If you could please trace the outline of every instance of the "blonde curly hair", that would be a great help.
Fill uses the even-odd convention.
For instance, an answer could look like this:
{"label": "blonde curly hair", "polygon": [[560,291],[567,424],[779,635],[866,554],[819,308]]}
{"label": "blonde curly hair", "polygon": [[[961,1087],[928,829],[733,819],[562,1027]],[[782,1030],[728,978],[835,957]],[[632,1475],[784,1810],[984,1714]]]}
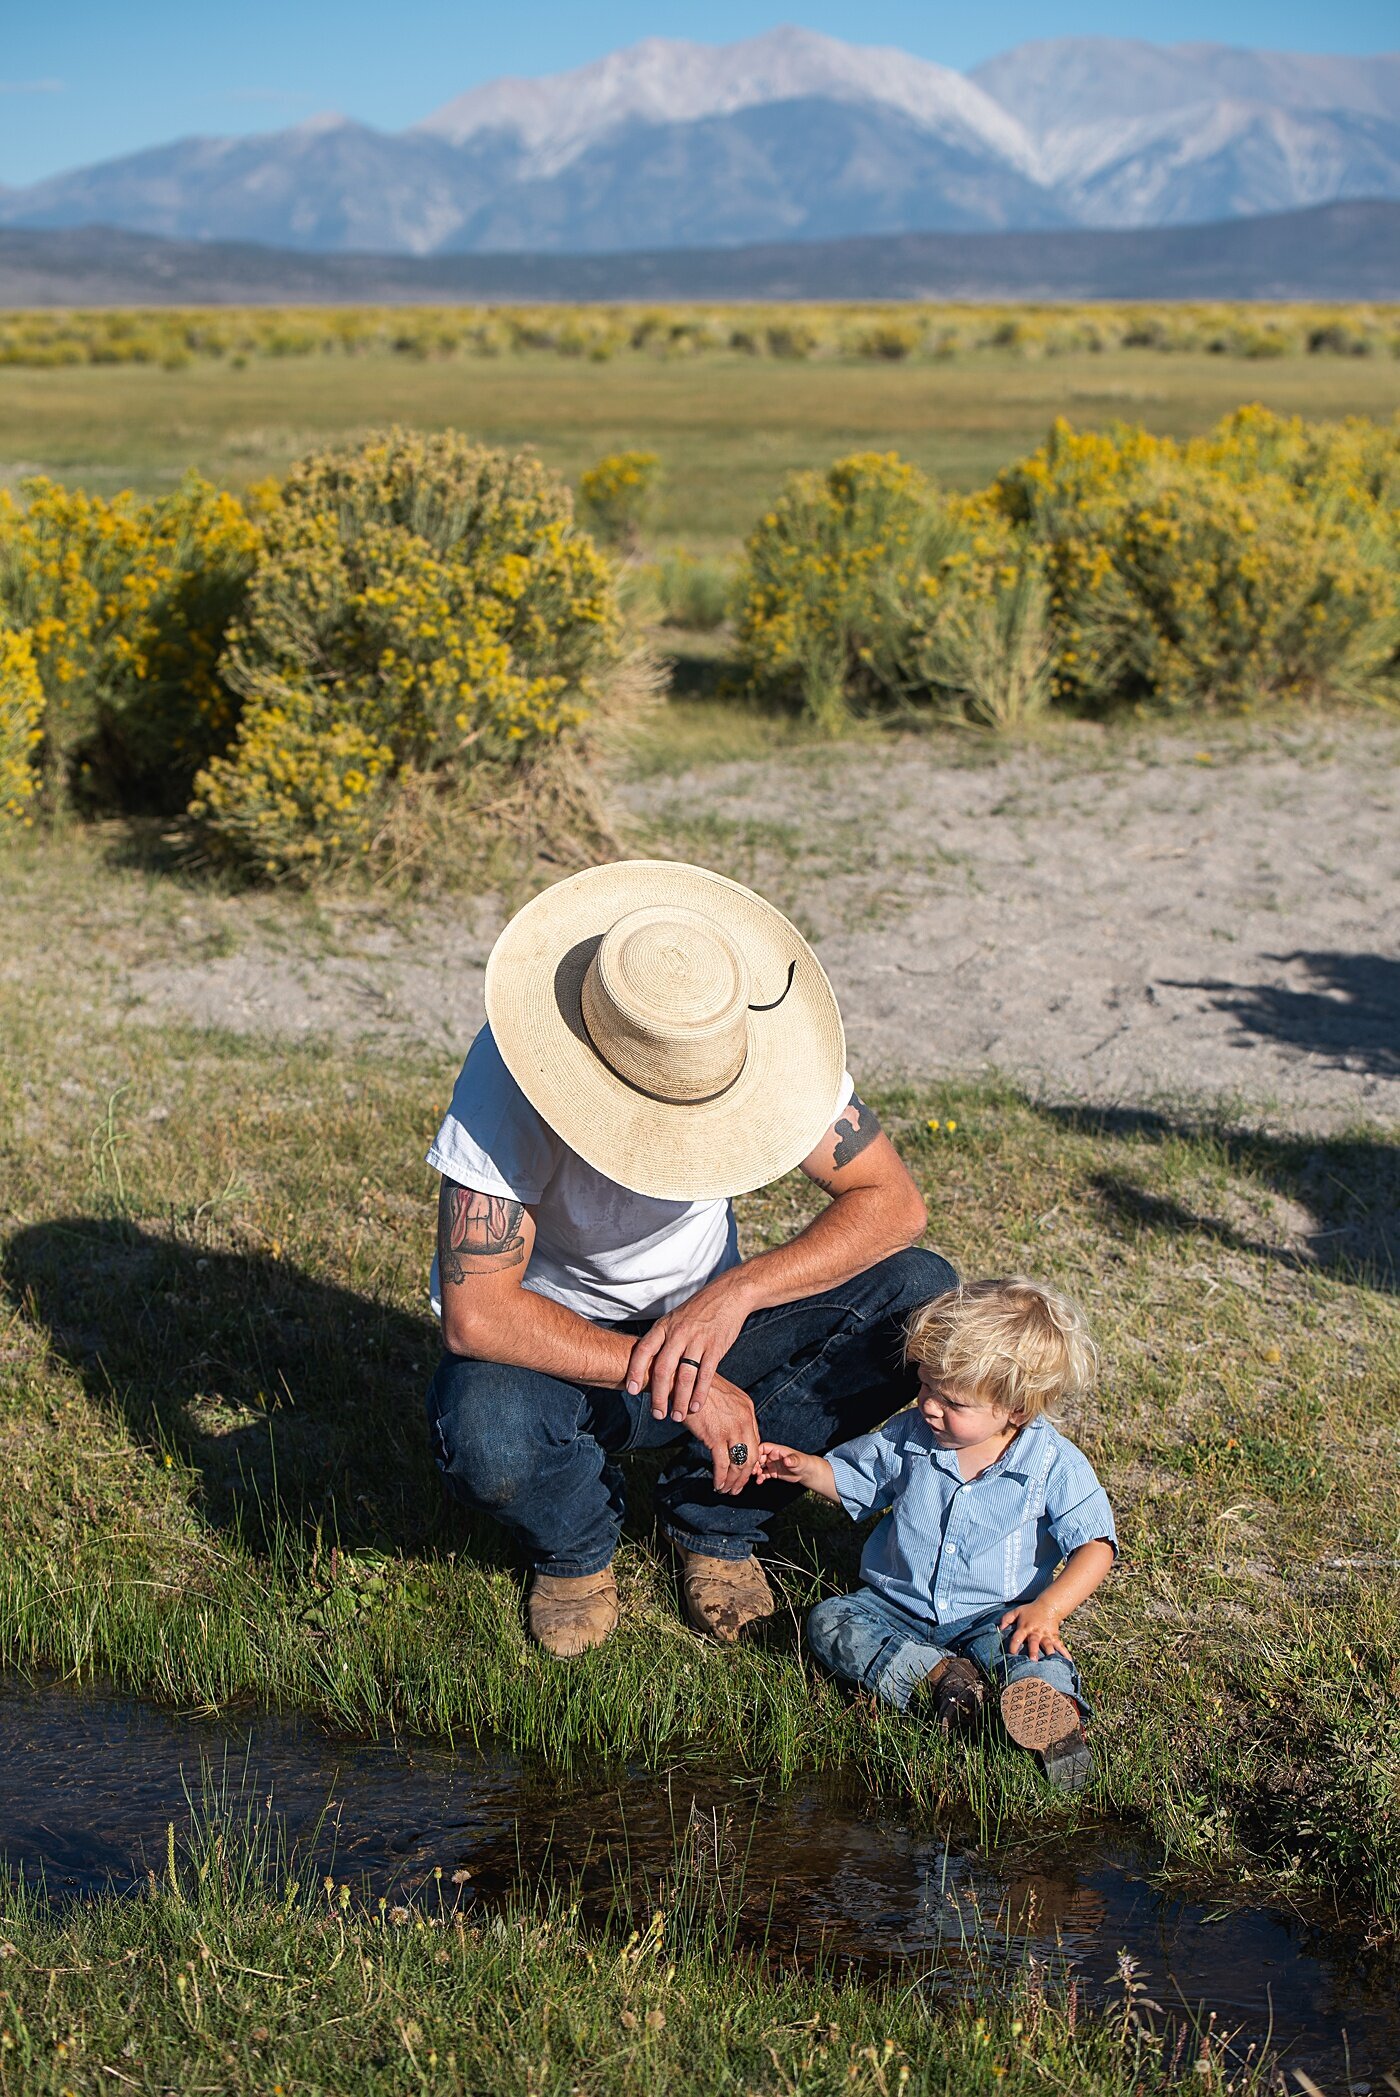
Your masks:
{"label": "blonde curly hair", "polygon": [[1060,1401],[1086,1394],[1094,1386],[1099,1353],[1081,1312],[1072,1302],[1041,1284],[1022,1276],[962,1284],[914,1310],[905,1329],[905,1359],[928,1367],[942,1381],[1023,1423]]}

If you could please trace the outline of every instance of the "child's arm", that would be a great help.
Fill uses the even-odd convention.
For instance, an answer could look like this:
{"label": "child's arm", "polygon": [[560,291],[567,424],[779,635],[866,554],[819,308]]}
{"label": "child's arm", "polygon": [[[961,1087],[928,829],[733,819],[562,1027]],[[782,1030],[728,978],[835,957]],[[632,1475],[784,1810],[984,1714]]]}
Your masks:
{"label": "child's arm", "polygon": [[775,1481],[796,1484],[811,1490],[832,1503],[841,1504],[831,1466],[824,1456],[808,1454],[784,1445],[763,1442],[760,1446],[753,1482]]}
{"label": "child's arm", "polygon": [[1039,1659],[1053,1653],[1069,1657],[1068,1650],[1059,1636],[1059,1625],[1098,1588],[1114,1564],[1115,1552],[1106,1540],[1092,1540],[1081,1545],[1071,1553],[1058,1575],[1037,1598],[1009,1608],[999,1621],[1002,1629],[1009,1632],[1008,1647],[1013,1654],[1024,1647],[1028,1659]]}

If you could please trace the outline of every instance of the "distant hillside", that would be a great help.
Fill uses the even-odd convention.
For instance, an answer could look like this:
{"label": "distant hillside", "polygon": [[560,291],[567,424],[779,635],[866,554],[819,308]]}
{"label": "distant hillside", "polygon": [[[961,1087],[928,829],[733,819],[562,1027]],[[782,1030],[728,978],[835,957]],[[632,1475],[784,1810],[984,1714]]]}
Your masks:
{"label": "distant hillside", "polygon": [[752,299],[1241,299],[1400,300],[1400,202],[1363,201],[1225,223],[1127,231],[1048,230],[1031,233],[864,236],[847,240],[573,256],[529,254],[479,256],[317,255],[245,244],[168,241],[101,228],[45,232],[0,229],[0,307],[159,304]]}
{"label": "distant hillside", "polygon": [[725,46],[654,37],[566,73],[478,84],[400,133],[385,132],[333,112],[263,135],[179,138],[0,193],[0,225],[56,230],[103,224],[172,240],[247,241],[319,253],[611,254],[906,232],[987,232],[1052,227],[1185,226],[1367,197],[1400,199],[1400,53],[1348,57],[1072,37],[1022,46],[964,75],[900,50],[861,46],[789,25]]}

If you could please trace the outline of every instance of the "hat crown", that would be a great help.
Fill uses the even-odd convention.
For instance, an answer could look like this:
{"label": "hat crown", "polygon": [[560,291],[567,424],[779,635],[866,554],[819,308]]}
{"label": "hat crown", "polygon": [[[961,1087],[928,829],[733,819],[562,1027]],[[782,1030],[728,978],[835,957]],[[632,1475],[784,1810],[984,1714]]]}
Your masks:
{"label": "hat crown", "polygon": [[742,954],[716,922],[699,912],[676,905],[657,905],[635,910],[618,919],[603,937],[582,984],[582,1017],[595,1050],[616,1074],[651,1098],[675,1104],[692,1104],[717,1097],[738,1079],[748,1053],[749,970]]}

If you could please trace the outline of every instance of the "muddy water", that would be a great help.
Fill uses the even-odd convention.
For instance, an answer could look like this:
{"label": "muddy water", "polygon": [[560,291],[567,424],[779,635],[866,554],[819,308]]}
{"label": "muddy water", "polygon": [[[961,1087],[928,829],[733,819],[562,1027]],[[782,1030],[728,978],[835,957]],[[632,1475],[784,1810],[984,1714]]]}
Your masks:
{"label": "muddy water", "polygon": [[0,1680],[0,1853],[60,1900],[144,1883],[148,1868],[163,1869],[167,1825],[186,1826],[191,1803],[210,1781],[244,1808],[271,1809],[305,1859],[370,1892],[410,1900],[439,1865],[452,1898],[483,1906],[521,1886],[578,1882],[601,1909],[622,1888],[672,1904],[692,1887],[733,1915],[738,1935],[781,1954],[899,1971],[936,1992],[968,1992],[1037,1958],[1100,1994],[1124,1950],[1140,1962],[1152,1996],[1167,2008],[1203,2009],[1247,2043],[1271,2035],[1289,2060],[1338,2088],[1349,2056],[1353,2089],[1376,2086],[1400,2065],[1400,1960],[1362,1947],[1358,1932],[1321,1929],[1275,1911],[1185,1900],[1153,1884],[1152,1859],[1120,1830],[1101,1829],[1054,1848],[985,1854],[950,1829],[917,1829],[892,1811],[858,1807],[814,1785],[777,1792],[704,1763],[680,1762],[662,1773],[623,1770],[588,1781],[561,1781],[507,1757],[334,1737],[305,1720],[269,1715],[190,1720],[114,1694]]}

